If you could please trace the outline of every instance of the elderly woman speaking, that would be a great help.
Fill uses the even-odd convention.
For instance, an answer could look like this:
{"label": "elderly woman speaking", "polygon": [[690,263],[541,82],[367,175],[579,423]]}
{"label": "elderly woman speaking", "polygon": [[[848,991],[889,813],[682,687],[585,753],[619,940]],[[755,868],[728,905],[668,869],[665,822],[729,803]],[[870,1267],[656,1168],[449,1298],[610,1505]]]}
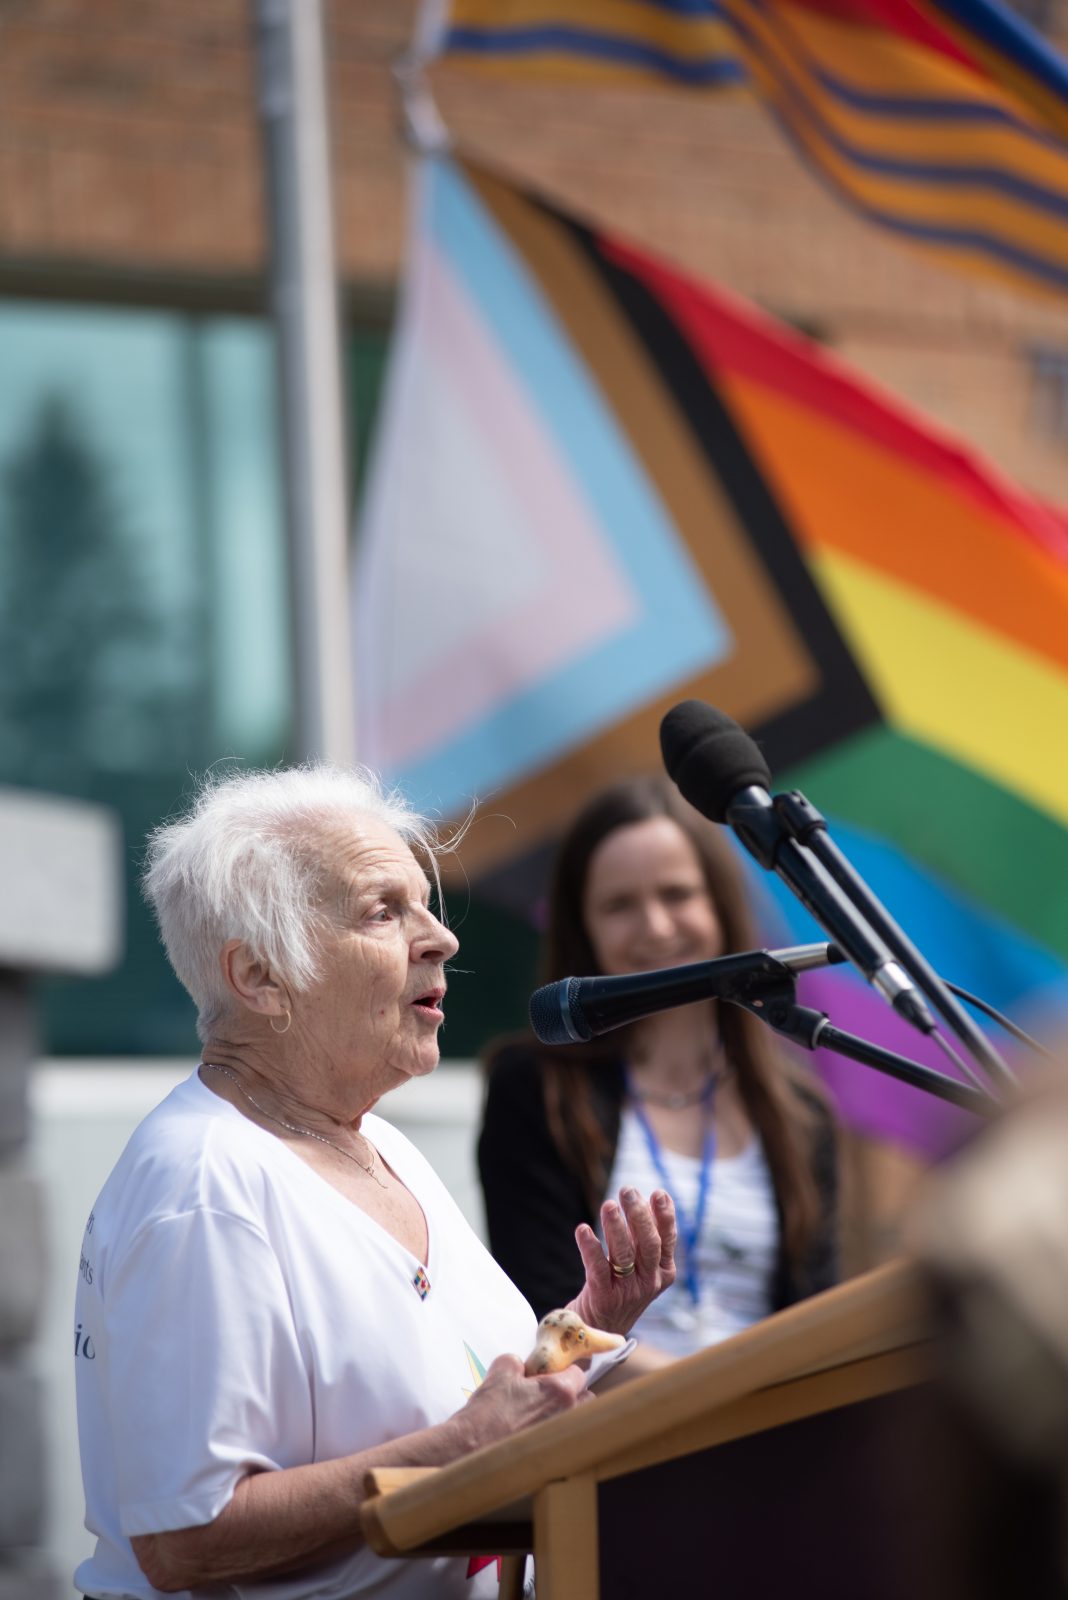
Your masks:
{"label": "elderly woman speaking", "polygon": [[[428,1164],[390,1124],[369,1113],[382,1095],[437,1066],[446,966],[458,943],[430,908],[437,847],[426,823],[364,773],[316,766],[211,780],[186,816],[153,835],[145,880],[171,964],[197,1005],[203,1061],[135,1131],[86,1224],[76,1310],[78,1415],[88,1526],[98,1539],[75,1584],[94,1597],[206,1592],[271,1600],[495,1594],[493,1568],[469,1573],[466,1560],[383,1563],[362,1543],[359,1518],[365,1471],[379,1465],[440,1465],[575,1405],[585,1394],[581,1369],[528,1378],[521,1361],[536,1336],[531,1308],[484,1250]],[[674,1276],[675,1223],[669,1197],[626,1191],[601,1214],[607,1253],[588,1225],[575,1235],[587,1276],[573,1307],[587,1323],[623,1334]]]}

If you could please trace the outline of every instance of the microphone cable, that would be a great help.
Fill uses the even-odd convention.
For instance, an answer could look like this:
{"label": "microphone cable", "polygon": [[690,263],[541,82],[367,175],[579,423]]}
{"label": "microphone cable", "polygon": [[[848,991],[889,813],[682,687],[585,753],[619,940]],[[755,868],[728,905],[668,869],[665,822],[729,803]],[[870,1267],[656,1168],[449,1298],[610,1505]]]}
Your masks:
{"label": "microphone cable", "polygon": [[1057,1061],[1057,1057],[1052,1051],[989,1003],[949,980],[943,979],[944,984],[952,993],[989,1017],[996,1022],[1008,1033],[1027,1046],[1035,1053],[1051,1061]]}

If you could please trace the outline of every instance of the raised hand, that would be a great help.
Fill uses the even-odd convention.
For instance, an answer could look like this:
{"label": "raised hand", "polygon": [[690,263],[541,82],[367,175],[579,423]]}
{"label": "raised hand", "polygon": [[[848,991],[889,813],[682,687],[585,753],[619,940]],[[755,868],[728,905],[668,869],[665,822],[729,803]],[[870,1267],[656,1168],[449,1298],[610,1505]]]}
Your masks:
{"label": "raised hand", "polygon": [[675,1281],[676,1218],[672,1199],[664,1190],[655,1190],[648,1203],[634,1188],[623,1188],[618,1201],[606,1200],[601,1209],[601,1223],[608,1254],[592,1228],[582,1223],[576,1231],[576,1240],[586,1271],[586,1285],[572,1304],[581,1317],[592,1326],[625,1334],[653,1300]]}

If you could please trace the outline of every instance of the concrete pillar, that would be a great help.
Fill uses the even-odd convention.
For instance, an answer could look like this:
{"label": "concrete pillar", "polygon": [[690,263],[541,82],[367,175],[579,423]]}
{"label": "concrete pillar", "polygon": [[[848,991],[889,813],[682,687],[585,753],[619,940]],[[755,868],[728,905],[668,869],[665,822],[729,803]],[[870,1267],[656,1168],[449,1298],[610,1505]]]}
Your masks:
{"label": "concrete pillar", "polygon": [[[44,1308],[47,1278],[45,1195],[39,1182],[26,1172],[23,1157],[29,1131],[30,1078],[40,1054],[31,982],[33,972],[101,973],[115,963],[121,947],[121,840],[115,819],[98,807],[0,788],[0,1600],[60,1600],[70,1594],[70,1574],[54,1572],[41,1548],[45,1537],[48,1477],[42,1392],[28,1357]],[[75,1418],[71,1416],[71,1449],[76,1449]]]}

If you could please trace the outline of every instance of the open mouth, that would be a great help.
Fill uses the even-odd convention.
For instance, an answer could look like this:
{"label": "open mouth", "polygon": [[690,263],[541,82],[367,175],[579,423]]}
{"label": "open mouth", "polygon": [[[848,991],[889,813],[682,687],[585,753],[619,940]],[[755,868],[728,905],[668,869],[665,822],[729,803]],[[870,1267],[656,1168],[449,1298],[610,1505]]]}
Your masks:
{"label": "open mouth", "polygon": [[445,989],[431,990],[414,1000],[413,1005],[417,1008],[430,1012],[440,1012],[440,1003],[444,997]]}

